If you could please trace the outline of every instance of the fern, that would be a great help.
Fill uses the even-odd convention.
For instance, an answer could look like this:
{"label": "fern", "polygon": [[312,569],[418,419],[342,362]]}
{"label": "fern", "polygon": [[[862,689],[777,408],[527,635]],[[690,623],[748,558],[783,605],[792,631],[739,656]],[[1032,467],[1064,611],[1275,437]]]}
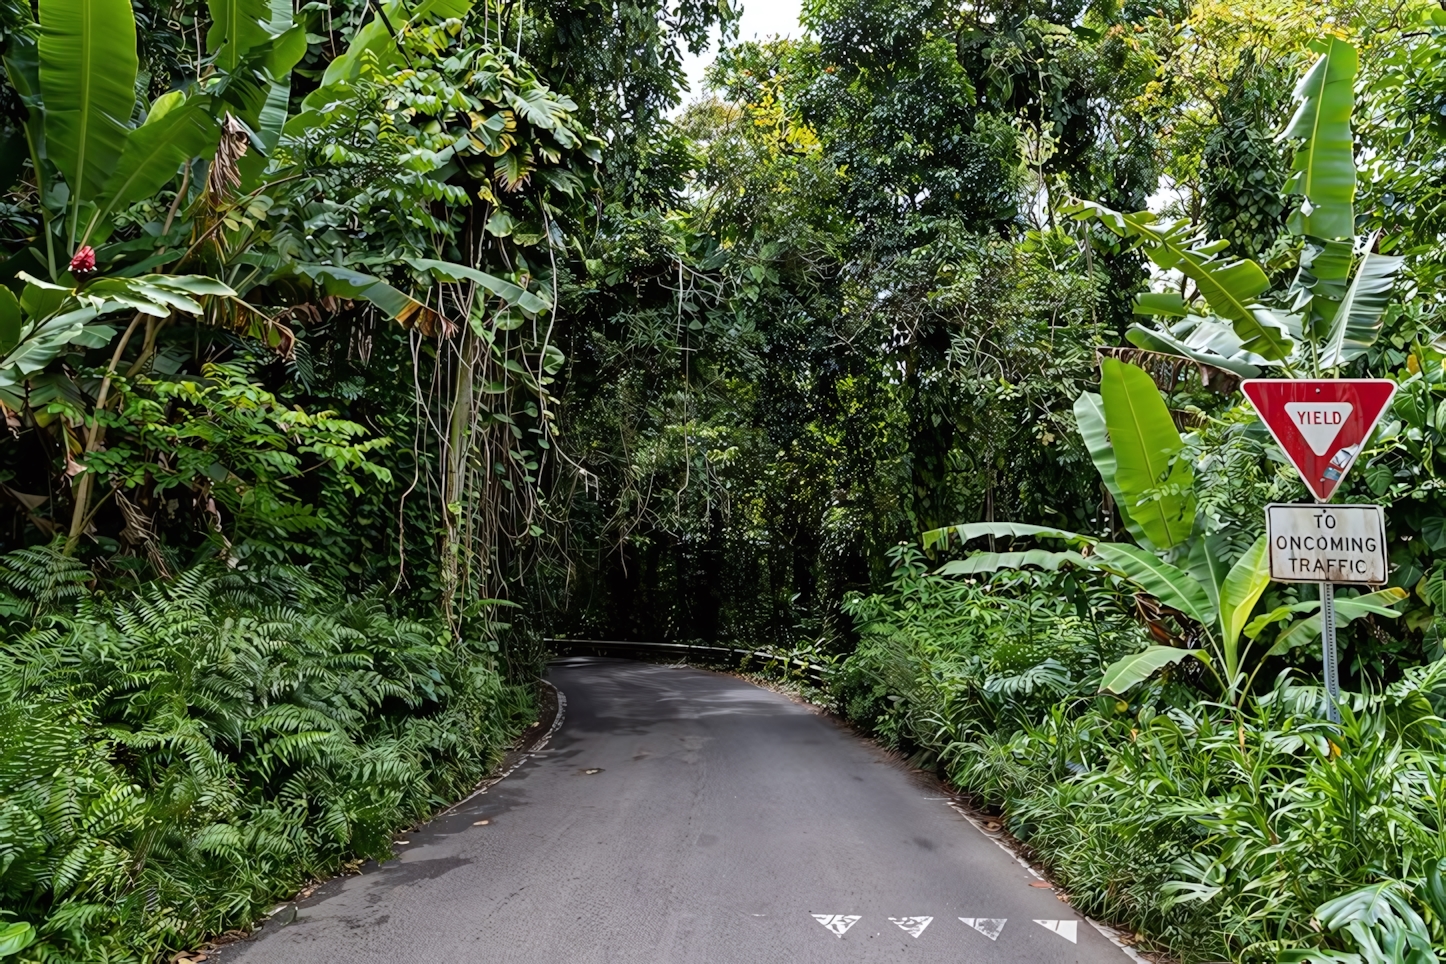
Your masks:
{"label": "fern", "polygon": [[528,693],[505,684],[494,668],[447,644],[440,625],[393,619],[378,596],[351,597],[295,568],[253,570],[201,566],[122,596],[88,590],[88,573],[47,547],[0,556],[0,587],[12,594],[25,618],[0,653],[0,905],[35,926],[40,938],[26,953],[40,961],[141,961],[248,922],[307,878],[329,873],[354,856],[386,857],[393,832],[468,789],[496,759],[531,707]]}

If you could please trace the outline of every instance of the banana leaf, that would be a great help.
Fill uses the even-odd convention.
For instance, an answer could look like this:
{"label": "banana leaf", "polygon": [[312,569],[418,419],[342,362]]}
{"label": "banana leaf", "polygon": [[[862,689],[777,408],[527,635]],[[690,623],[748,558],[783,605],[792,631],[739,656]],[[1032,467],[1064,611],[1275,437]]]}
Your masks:
{"label": "banana leaf", "polygon": [[1144,530],[1124,507],[1124,496],[1115,479],[1117,466],[1113,449],[1110,445],[1102,400],[1099,395],[1083,391],[1073,404],[1078,428],[1097,471],[1119,510],[1123,525],[1137,543],[1148,548],[1153,548],[1153,544]]}
{"label": "banana leaf", "polygon": [[473,281],[488,292],[501,298],[510,306],[515,306],[530,314],[536,315],[547,312],[552,306],[549,300],[518,285],[477,269],[451,262],[433,259],[407,258],[406,262],[415,269],[427,272],[439,280],[446,282],[456,282],[463,279]]}
{"label": "banana leaf", "polygon": [[247,51],[272,39],[274,33],[266,27],[272,12],[268,0],[207,0],[212,23],[206,35],[206,50],[214,56],[214,64],[219,70],[227,72],[235,71]]}
{"label": "banana leaf", "polygon": [[1135,324],[1126,332],[1126,337],[1132,344],[1144,349],[1183,357],[1196,362],[1225,370],[1244,378],[1258,377],[1261,371],[1258,366],[1209,351],[1196,350],[1167,332],[1154,330]]}
{"label": "banana leaf", "polygon": [[1185,447],[1171,415],[1151,377],[1140,368],[1106,357],[1101,364],[1101,396],[1110,440],[1116,462],[1115,481],[1121,495],[1121,510],[1139,524],[1154,547],[1164,551],[1188,539],[1194,520],[1193,471],[1187,460],[1175,458]]}
{"label": "banana leaf", "polygon": [[1212,611],[1218,611],[1220,590],[1229,570],[1224,555],[1228,542],[1225,533],[1221,532],[1207,535],[1204,531],[1205,516],[1197,515],[1196,527],[1192,533],[1186,566],[1188,572],[1204,589],[1210,601]]}
{"label": "banana leaf", "polygon": [[209,112],[210,100],[204,96],[195,98],[162,114],[155,119],[130,132],[116,167],[105,188],[106,202],[101,214],[102,219],[113,211],[153,195],[178,173],[179,168],[191,158],[203,155],[213,148],[219,137],[219,127]]}
{"label": "banana leaf", "polygon": [[1258,600],[1270,581],[1268,548],[1266,537],[1263,533],[1233,565],[1220,587],[1218,608],[1222,650],[1227,682],[1232,684],[1240,668],[1239,649],[1239,638]]}
{"label": "banana leaf", "polygon": [[1055,552],[1038,549],[1017,552],[977,552],[964,559],[947,562],[936,570],[936,574],[944,576],[970,575],[1007,569],[1017,569],[1033,566],[1054,572],[1066,564],[1088,569],[1090,563],[1080,554],[1070,550]]}
{"label": "banana leaf", "polygon": [[1209,656],[1201,650],[1190,650],[1164,646],[1151,646],[1142,651],[1125,657],[1106,668],[1100,683],[1100,692],[1121,695],[1152,676],[1164,667],[1178,663],[1193,656],[1209,666]]}
{"label": "banana leaf", "polygon": [[[1337,626],[1345,625],[1357,618],[1370,614],[1396,619],[1402,614],[1391,607],[1410,595],[1398,586],[1385,589],[1355,597],[1335,599],[1335,620]],[[1318,611],[1307,617],[1296,621],[1278,636],[1268,655],[1279,655],[1311,642],[1322,634],[1322,615]]]}
{"label": "banana leaf", "polygon": [[1352,45],[1334,36],[1311,45],[1322,54],[1296,87],[1297,110],[1279,138],[1299,141],[1285,191],[1303,198],[1288,219],[1291,232],[1322,239],[1350,238],[1355,234],[1354,201],[1357,183],[1351,122],[1358,57]]}
{"label": "banana leaf", "polygon": [[135,101],[135,86],[138,67],[135,18],[129,0],[40,0],[39,79],[44,108],[46,154],[66,178],[74,207],[97,196],[105,186],[124,149]]}
{"label": "banana leaf", "polygon": [[1315,341],[1327,341],[1346,289],[1353,257],[1353,242],[1349,240],[1329,240],[1307,239],[1303,245],[1297,275],[1291,289],[1296,293],[1294,308],[1304,316],[1304,332]]}
{"label": "banana leaf", "polygon": [[301,263],[292,263],[290,267],[333,296],[369,301],[394,320],[405,324],[426,308],[422,304],[386,282],[369,274],[341,267]]}
{"label": "banana leaf", "polygon": [[982,522],[949,526],[927,531],[920,536],[926,550],[938,545],[947,545],[951,536],[957,537],[962,545],[973,539],[988,536],[1000,538],[1034,537],[1063,539],[1076,544],[1087,544],[1095,541],[1092,537],[1053,527],[1005,521],[1001,522]]}
{"label": "banana leaf", "polygon": [[1094,547],[1092,560],[1100,567],[1116,573],[1156,598],[1163,604],[1179,611],[1202,625],[1212,629],[1216,626],[1216,614],[1205,588],[1184,570],[1165,562],[1153,554],[1134,546],[1117,543],[1099,543]]}
{"label": "banana leaf", "polygon": [[1340,302],[1321,357],[1321,366],[1328,369],[1346,364],[1366,351],[1378,339],[1396,277],[1404,263],[1404,258],[1378,254],[1368,249],[1357,268],[1355,275]]}

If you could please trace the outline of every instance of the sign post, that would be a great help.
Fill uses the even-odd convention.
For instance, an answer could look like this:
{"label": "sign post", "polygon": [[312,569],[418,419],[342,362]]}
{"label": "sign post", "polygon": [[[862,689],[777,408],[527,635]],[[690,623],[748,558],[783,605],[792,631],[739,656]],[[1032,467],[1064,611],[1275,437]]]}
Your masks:
{"label": "sign post", "polygon": [[1267,538],[1270,545],[1271,578],[1278,581],[1320,584],[1323,671],[1328,719],[1340,723],[1338,664],[1334,594],[1336,584],[1380,584],[1388,580],[1383,511],[1378,505],[1338,506],[1326,505],[1354,463],[1395,393],[1395,383],[1384,379],[1319,379],[1313,380],[1247,379],[1241,388],[1316,500],[1316,506],[1275,504],[1267,507]]}

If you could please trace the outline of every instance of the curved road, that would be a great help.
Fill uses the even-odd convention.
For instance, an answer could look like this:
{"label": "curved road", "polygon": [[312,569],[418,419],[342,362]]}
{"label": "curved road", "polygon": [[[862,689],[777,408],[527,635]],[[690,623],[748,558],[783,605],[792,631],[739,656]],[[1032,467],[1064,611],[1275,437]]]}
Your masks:
{"label": "curved road", "polygon": [[890,760],[882,751],[799,703],[725,675],[614,659],[572,658],[554,664],[549,677],[567,697],[565,722],[547,747],[481,796],[407,837],[399,859],[329,883],[301,904],[293,922],[267,924],[254,939],[223,950],[223,964],[483,964],[803,964],[868,961],[1127,964],[1126,955],[1059,899],[943,800],[939,792]]}

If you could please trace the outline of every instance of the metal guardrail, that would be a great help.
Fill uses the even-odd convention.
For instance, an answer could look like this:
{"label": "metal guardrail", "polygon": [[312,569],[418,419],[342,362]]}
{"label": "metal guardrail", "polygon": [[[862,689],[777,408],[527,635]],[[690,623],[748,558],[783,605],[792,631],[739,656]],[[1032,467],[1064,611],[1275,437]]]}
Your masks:
{"label": "metal guardrail", "polygon": [[631,656],[673,656],[685,659],[691,658],[737,665],[751,658],[767,663],[783,664],[789,667],[789,675],[801,675],[820,688],[826,685],[829,669],[824,666],[759,650],[733,647],[680,643],[544,638],[543,642],[559,655]]}

